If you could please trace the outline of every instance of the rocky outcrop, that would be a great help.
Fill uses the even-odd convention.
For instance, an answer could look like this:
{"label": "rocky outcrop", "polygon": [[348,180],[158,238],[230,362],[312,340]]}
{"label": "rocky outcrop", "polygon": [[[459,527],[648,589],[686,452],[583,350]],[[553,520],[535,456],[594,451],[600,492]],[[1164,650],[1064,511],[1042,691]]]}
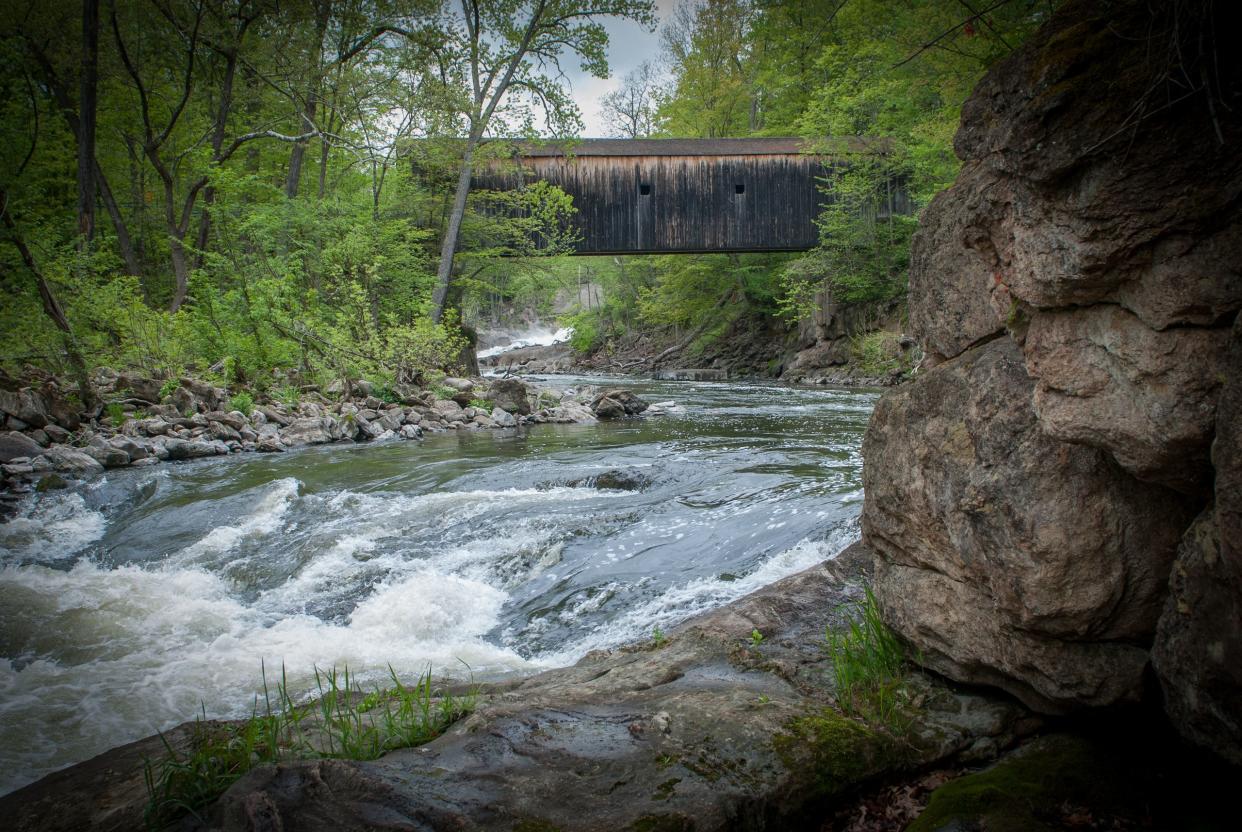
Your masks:
{"label": "rocky outcrop", "polygon": [[1184,534],[1171,575],[1170,592],[1159,626],[1153,650],[1153,662],[1164,691],[1166,707],[1186,736],[1242,766],[1242,627],[1237,626],[1242,622],[1242,375],[1235,369],[1242,366],[1242,319],[1235,325],[1229,363],[1234,369],[1218,404],[1216,434],[1211,457],[1216,472],[1214,504],[1209,505]]}
{"label": "rocky outcrop", "polygon": [[[994,67],[966,103],[955,146],[964,166],[954,186],[931,201],[915,238],[910,278],[910,321],[927,357],[917,382],[882,399],[866,439],[865,537],[877,550],[876,589],[888,619],[937,669],[957,679],[1003,687],[1039,709],[1059,711],[1138,698],[1154,638],[1170,713],[1188,736],[1219,748],[1239,745],[1239,645],[1223,634],[1239,633],[1239,589],[1220,527],[1229,459],[1229,395],[1242,363],[1226,351],[1242,298],[1242,62],[1222,41],[1233,11],[1204,6],[1079,1],[1066,4],[1026,45]],[[1192,78],[1199,89],[1174,88],[1178,78]]]}
{"label": "rocky outcrop", "polygon": [[620,390],[612,389],[600,393],[591,401],[590,408],[596,418],[607,420],[640,415],[648,409],[649,404],[629,390]]}

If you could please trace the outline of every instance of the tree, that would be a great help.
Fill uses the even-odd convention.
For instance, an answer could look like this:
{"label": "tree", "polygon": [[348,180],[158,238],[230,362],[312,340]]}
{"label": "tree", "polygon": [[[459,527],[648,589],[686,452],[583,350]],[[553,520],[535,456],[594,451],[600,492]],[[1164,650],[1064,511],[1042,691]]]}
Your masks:
{"label": "tree", "polygon": [[604,95],[600,101],[605,123],[611,133],[628,138],[640,138],[649,136],[656,131],[660,93],[658,74],[651,62],[645,61],[624,77],[619,88]]}
{"label": "tree", "polygon": [[82,38],[79,113],[79,126],[77,131],[78,229],[82,246],[87,246],[94,237],[95,227],[95,143],[97,99],[99,20],[99,0],[82,0]]}
{"label": "tree", "polygon": [[436,284],[432,299],[432,320],[438,323],[444,314],[462,222],[471,185],[476,151],[496,119],[516,117],[530,127],[530,106],[542,110],[547,128],[556,135],[581,125],[577,110],[560,82],[563,75],[560,62],[566,53],[578,56],[584,68],[596,77],[607,77],[606,47],[609,39],[599,19],[606,17],[630,18],[648,26],[654,26],[654,2],[646,0],[461,0],[461,16],[448,26],[446,52],[464,64],[464,73],[445,76],[445,82],[465,80],[464,95],[446,95],[446,102],[455,100],[465,133],[453,202],[442,243]]}

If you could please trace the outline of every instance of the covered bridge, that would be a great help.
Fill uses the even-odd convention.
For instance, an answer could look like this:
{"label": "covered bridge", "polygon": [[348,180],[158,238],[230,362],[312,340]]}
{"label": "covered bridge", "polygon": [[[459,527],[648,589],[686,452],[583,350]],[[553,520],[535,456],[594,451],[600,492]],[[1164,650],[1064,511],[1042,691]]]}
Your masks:
{"label": "covered bridge", "polygon": [[[578,254],[680,253],[794,251],[812,248],[818,241],[815,220],[832,193],[822,188],[832,180],[834,160],[805,152],[803,140],[793,138],[730,138],[722,139],[592,139],[524,146],[518,152],[521,172],[479,171],[475,187],[497,189],[512,188],[534,177],[556,185],[572,196],[578,212],[574,221],[581,236]],[[903,189],[896,186],[880,214],[909,212],[908,199]]]}

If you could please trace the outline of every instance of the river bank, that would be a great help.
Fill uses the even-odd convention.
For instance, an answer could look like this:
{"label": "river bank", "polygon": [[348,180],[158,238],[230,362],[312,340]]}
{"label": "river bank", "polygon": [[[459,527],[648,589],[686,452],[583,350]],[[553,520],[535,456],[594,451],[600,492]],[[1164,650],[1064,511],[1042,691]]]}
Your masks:
{"label": "river bank", "polygon": [[282,397],[231,391],[193,377],[163,380],[101,368],[94,373],[93,386],[102,401],[98,413],[77,413],[54,381],[0,392],[0,454],[0,517],[11,515],[26,494],[69,487],[69,480],[86,480],[112,469],[249,452],[280,453],[289,449],[344,441],[361,442],[421,439],[425,434],[453,430],[508,429],[534,424],[592,424],[601,419],[662,415],[678,408],[673,400],[650,404],[625,391],[588,384],[564,388],[535,386],[516,379],[446,378],[430,389],[401,384],[390,390],[356,380],[347,392],[342,384],[286,390]]}

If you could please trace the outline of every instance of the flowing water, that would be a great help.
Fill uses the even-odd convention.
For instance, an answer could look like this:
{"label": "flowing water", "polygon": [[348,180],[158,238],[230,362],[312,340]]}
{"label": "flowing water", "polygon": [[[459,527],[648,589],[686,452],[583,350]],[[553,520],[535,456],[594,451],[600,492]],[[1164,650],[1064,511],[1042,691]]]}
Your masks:
{"label": "flowing water", "polygon": [[[286,667],[295,690],[313,689],[312,667],[343,666],[379,682],[390,666],[406,678],[427,670],[481,680],[568,664],[591,650],[638,640],[833,555],[856,535],[862,496],[860,443],[875,394],[739,384],[626,382],[651,401],[674,399],[686,407],[682,414],[609,423],[434,435],[421,442],[326,446],[278,455],[253,455],[113,472],[77,491],[48,494],[0,529],[0,786],[0,794],[78,760],[206,712],[211,718],[249,715],[261,669]],[[589,478],[620,470],[622,482]],[[591,380],[560,378],[548,382],[564,386]]]}

